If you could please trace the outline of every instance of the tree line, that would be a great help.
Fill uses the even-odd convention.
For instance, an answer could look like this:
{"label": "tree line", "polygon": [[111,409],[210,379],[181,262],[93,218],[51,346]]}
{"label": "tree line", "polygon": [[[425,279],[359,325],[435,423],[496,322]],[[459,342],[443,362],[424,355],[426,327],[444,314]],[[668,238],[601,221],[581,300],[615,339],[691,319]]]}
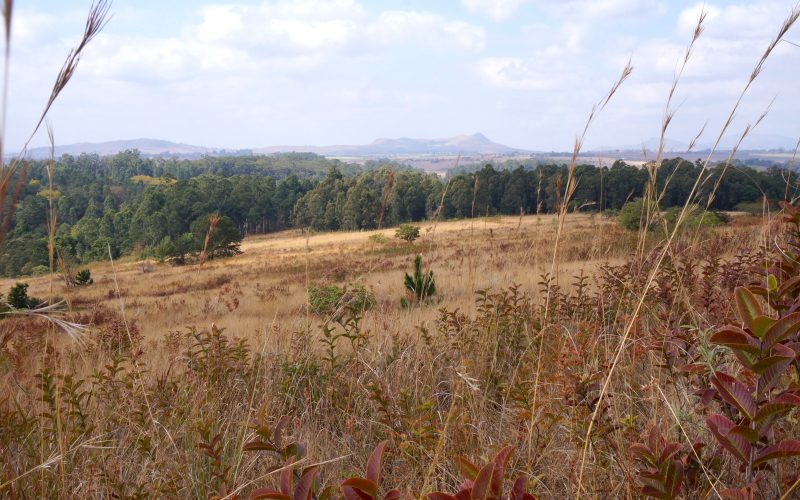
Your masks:
{"label": "tree line", "polygon": [[[65,155],[56,162],[53,192],[48,187],[47,162],[30,162],[14,218],[0,256],[0,274],[13,275],[43,272],[49,262],[47,249],[48,199],[52,197],[56,213],[56,248],[65,260],[76,263],[108,258],[109,248],[114,258],[126,254],[152,255],[160,248],[195,248],[204,231],[200,222],[217,213],[224,228],[242,235],[272,232],[298,226],[315,230],[360,230],[422,220],[436,213],[442,219],[504,214],[553,213],[559,205],[568,173],[565,165],[546,164],[496,168],[488,164],[474,172],[462,172],[444,178],[380,161],[360,166],[306,153],[264,156],[205,158],[197,160],[148,159],[131,150],[109,157]],[[610,167],[579,165],[576,169],[577,188],[570,203],[570,210],[591,211],[619,210],[626,202],[642,196],[648,177],[647,170],[618,161]],[[710,208],[729,211],[764,198],[781,200],[797,188],[797,174],[778,168],[757,169],[740,165],[728,167],[717,188]],[[664,161],[658,170],[657,190],[665,192],[660,206],[667,208],[684,204],[701,170],[700,164],[677,158]],[[698,198],[703,204],[725,168],[719,166],[707,171]]]}

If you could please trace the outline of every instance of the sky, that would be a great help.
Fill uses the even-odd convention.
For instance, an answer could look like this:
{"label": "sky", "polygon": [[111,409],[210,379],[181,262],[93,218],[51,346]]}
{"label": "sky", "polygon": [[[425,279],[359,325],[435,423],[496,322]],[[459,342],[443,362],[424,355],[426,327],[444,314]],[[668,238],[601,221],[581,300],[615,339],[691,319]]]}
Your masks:
{"label": "sky", "polygon": [[[75,76],[49,114],[58,144],[148,137],[217,148],[243,148],[283,145],[365,144],[382,137],[434,138],[481,132],[494,141],[514,147],[545,151],[569,150],[592,108],[616,80],[629,59],[634,72],[588,131],[586,147],[634,145],[658,136],[669,88],[702,8],[708,12],[705,31],[698,42],[674,97],[675,115],[667,136],[687,143],[708,122],[702,141],[712,143],[766,46],[797,0],[710,1],[640,0],[241,0],[232,2],[193,0],[114,0],[112,20],[87,49]],[[14,1],[6,151],[18,150],[29,136],[67,52],[79,39],[91,0]],[[737,135],[775,100],[757,133],[797,138],[800,134],[800,47],[782,42],[744,99],[730,134]],[[800,21],[786,38],[800,44]],[[46,144],[46,134],[39,133],[31,146]]]}

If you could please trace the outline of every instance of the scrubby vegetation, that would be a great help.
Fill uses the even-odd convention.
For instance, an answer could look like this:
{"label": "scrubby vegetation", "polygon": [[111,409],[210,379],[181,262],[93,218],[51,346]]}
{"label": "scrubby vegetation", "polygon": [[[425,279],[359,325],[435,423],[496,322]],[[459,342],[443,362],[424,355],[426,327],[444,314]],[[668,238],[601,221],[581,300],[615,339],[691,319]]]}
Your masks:
{"label": "scrubby vegetation", "polygon": [[[316,182],[287,177],[283,187],[297,196],[269,197],[272,178],[191,177],[125,172],[140,197],[114,207],[113,194],[101,217],[80,212],[57,228],[68,194],[55,195],[56,161],[46,164],[47,190],[22,195],[26,171],[18,162],[2,167],[1,219],[18,225],[0,225],[8,263],[45,249],[47,275],[12,285],[0,315],[0,496],[12,498],[147,498],[396,499],[675,498],[793,498],[800,488],[800,206],[795,196],[796,176],[763,171],[757,195],[731,194],[736,185],[729,161],[719,165],[657,160],[611,188],[587,192],[591,177],[622,170],[585,169],[576,163],[586,131],[633,70],[628,67],[593,109],[568,166],[496,171],[490,167],[443,182],[424,174],[373,170],[350,178],[334,167]],[[44,114],[74,71],[82,49],[103,26],[109,6],[102,1],[91,9],[82,43],[70,54]],[[428,217],[415,243],[390,245],[384,225]],[[713,213],[764,196],[780,200],[778,212],[721,217]],[[315,229],[377,229],[373,234],[288,232],[242,239],[242,235],[292,225]],[[193,265],[181,267],[141,260],[115,261],[120,252],[136,247]],[[800,12],[795,9],[754,69],[742,96]],[[65,260],[102,255],[109,260],[73,277]],[[620,209],[620,222],[578,212],[597,202],[600,211]],[[682,64],[686,65],[706,17],[702,13]],[[269,207],[287,199],[280,219]],[[264,193],[233,197],[234,188]],[[670,92],[661,140],[670,122]],[[2,13],[10,26],[10,1]]]}
{"label": "scrubby vegetation", "polygon": [[[496,169],[489,164],[475,173],[455,175],[447,180],[396,165],[372,164],[369,170],[310,155],[210,158],[183,161],[143,158],[133,151],[106,158],[85,155],[78,158],[64,157],[55,162],[53,205],[57,215],[55,246],[69,265],[107,259],[110,247],[114,259],[134,252],[180,262],[199,250],[194,227],[216,212],[241,236],[307,227],[318,231],[376,229],[380,219],[384,227],[431,218],[454,219],[488,215],[556,212],[560,200],[559,187],[567,184],[568,166],[541,165],[534,169]],[[27,275],[48,267],[48,162],[31,162],[0,258],[0,274],[7,276]],[[730,170],[722,164],[702,174],[706,179],[696,201],[704,207],[715,182],[722,178],[709,208],[715,211],[733,210],[745,203],[761,205],[764,196],[773,201],[783,199],[788,181],[792,193],[797,189],[798,175],[777,167],[758,170],[746,167]],[[643,196],[648,184],[647,170],[618,162],[609,168],[577,165],[573,174],[581,179],[569,203],[569,211],[621,210],[627,201]],[[660,179],[670,178],[669,184],[658,181],[657,189],[664,189],[661,209],[683,206],[702,167],[697,164],[678,158],[660,161]],[[150,182],[146,179],[167,179],[163,182]],[[391,189],[384,193],[391,177]]]}

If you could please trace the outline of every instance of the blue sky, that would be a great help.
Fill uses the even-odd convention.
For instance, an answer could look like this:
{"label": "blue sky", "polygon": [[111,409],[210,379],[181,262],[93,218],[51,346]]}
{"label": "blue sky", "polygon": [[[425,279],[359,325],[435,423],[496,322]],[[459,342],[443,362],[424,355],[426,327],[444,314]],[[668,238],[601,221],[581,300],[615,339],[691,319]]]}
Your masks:
{"label": "blue sky", "polygon": [[[440,137],[480,131],[499,143],[539,150],[568,150],[594,102],[604,94],[630,57],[634,72],[588,135],[587,146],[632,145],[657,136],[670,83],[701,7],[710,14],[674,101],[679,108],[668,136],[688,142],[707,121],[706,142],[713,139],[764,48],[797,1],[793,0],[716,1],[614,0],[287,0],[215,2],[179,0],[115,0],[110,24],[88,49],[75,78],[50,114],[58,144],[149,137],[208,146],[237,148],[287,144],[361,144],[379,137]],[[7,139],[10,149],[19,148],[29,132],[63,58],[82,30],[82,19],[91,2],[82,0],[25,2],[16,1]],[[781,43],[742,106],[732,133],[755,120],[774,97],[776,103],[758,133],[800,137],[800,48]],[[800,42],[800,28],[794,28],[786,38]]]}

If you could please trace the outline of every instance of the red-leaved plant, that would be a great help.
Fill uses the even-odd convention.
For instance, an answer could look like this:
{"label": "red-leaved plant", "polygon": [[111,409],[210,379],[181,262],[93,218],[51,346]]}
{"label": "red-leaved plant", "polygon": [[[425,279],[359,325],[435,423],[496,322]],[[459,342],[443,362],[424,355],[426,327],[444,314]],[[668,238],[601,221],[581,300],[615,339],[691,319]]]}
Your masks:
{"label": "red-leaved plant", "polygon": [[[736,307],[743,327],[728,325],[717,330],[709,339],[712,343],[730,348],[741,366],[736,376],[716,370],[710,378],[718,398],[722,401],[723,413],[710,415],[706,420],[709,429],[724,449],[740,462],[745,475],[744,489],[727,491],[733,496],[752,495],[760,476],[754,477],[754,472],[769,468],[770,462],[778,458],[800,455],[800,440],[787,438],[781,440],[776,436],[775,425],[793,409],[800,406],[800,390],[787,388],[782,379],[787,370],[797,357],[797,353],[785,343],[792,342],[800,329],[800,312],[793,312],[782,317],[774,318],[765,313],[759,300],[749,288],[739,286],[735,291]],[[780,287],[773,275],[768,279],[767,288],[776,290]]]}
{"label": "red-leaved plant", "polygon": [[429,500],[468,500],[473,499],[490,500],[536,500],[535,496],[527,492],[527,477],[521,476],[516,479],[509,494],[504,493],[505,470],[514,448],[513,446],[506,446],[498,452],[494,459],[481,467],[479,467],[463,457],[456,457],[454,461],[464,480],[460,486],[459,491],[454,494],[439,492],[428,494]]}
{"label": "red-leaved plant", "polygon": [[703,443],[697,441],[692,445],[692,449],[687,451],[685,446],[679,443],[666,440],[661,434],[657,426],[653,424],[646,443],[637,443],[631,446],[630,451],[639,464],[638,476],[643,485],[641,491],[644,496],[661,499],[670,499],[677,498],[683,490],[688,493],[690,489],[695,487],[701,473],[701,466],[697,459],[702,452]]}

